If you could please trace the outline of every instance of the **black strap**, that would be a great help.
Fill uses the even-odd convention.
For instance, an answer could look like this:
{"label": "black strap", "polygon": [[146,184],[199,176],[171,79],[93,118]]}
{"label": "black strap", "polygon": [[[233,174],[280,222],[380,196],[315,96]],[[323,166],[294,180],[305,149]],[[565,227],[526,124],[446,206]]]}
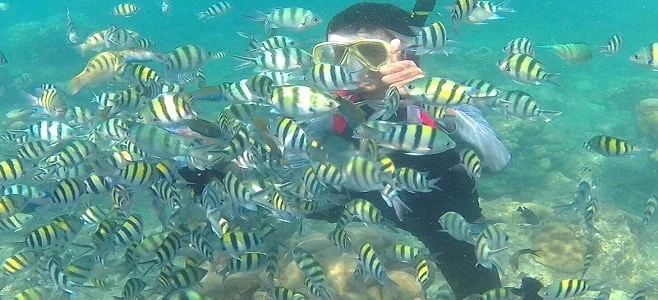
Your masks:
{"label": "black strap", "polygon": [[411,22],[413,26],[421,27],[424,26],[426,21],[433,10],[436,2],[436,0],[417,0],[411,14]]}

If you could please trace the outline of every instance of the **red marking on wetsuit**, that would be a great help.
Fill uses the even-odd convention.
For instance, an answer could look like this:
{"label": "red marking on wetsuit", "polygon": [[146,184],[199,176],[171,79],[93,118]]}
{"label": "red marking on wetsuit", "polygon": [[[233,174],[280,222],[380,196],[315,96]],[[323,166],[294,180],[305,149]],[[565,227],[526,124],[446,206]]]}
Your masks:
{"label": "red marking on wetsuit", "polygon": [[424,111],[420,111],[420,120],[423,125],[429,126],[433,128],[437,128],[438,126],[437,122]]}
{"label": "red marking on wetsuit", "polygon": [[[332,118],[332,129],[335,135],[339,135],[345,132],[347,128],[348,124],[346,119],[342,115],[338,114],[334,114]],[[345,90],[341,90],[336,92],[336,96],[337,95],[353,103],[358,101],[359,97],[353,92]]]}

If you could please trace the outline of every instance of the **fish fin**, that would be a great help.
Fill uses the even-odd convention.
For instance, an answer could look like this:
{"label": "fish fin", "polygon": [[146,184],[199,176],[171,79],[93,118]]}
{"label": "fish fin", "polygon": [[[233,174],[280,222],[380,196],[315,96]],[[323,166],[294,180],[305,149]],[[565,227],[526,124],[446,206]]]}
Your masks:
{"label": "fish fin", "polygon": [[236,59],[244,61],[244,62],[239,65],[235,68],[235,70],[239,70],[255,65],[255,58],[245,56],[235,55],[231,55]]}
{"label": "fish fin", "polygon": [[561,76],[561,74],[559,73],[547,73],[545,76],[545,80],[550,83],[554,84],[555,86],[560,87],[560,85],[556,80],[557,78]]}
{"label": "fish fin", "polygon": [[551,117],[558,116],[562,114],[562,112],[561,111],[551,110],[540,110],[539,115],[545,122],[550,124],[551,122]]}
{"label": "fish fin", "polygon": [[355,138],[364,139],[376,139],[380,138],[383,132],[380,131],[376,129],[362,124],[355,128],[353,137]]}

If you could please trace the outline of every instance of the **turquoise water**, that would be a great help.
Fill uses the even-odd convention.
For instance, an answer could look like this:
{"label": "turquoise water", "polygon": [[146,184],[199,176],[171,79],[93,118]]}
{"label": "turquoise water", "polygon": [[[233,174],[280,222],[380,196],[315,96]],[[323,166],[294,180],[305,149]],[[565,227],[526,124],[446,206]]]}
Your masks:
{"label": "turquoise water", "polygon": [[[570,201],[576,189],[578,173],[583,166],[594,167],[596,194],[603,203],[627,216],[641,216],[647,198],[656,192],[657,163],[648,159],[648,151],[639,152],[631,157],[603,157],[583,149],[582,143],[598,133],[628,139],[642,149],[658,147],[657,142],[642,138],[636,130],[635,106],[641,100],[658,96],[658,79],[656,73],[645,67],[632,64],[627,58],[641,48],[646,47],[658,37],[656,18],[658,7],[653,1],[641,1],[512,1],[509,5],[519,12],[504,14],[506,19],[490,21],[487,25],[462,24],[460,37],[450,30],[449,12],[441,7],[452,5],[446,1],[438,1],[436,10],[442,15],[433,14],[428,21],[443,21],[449,28],[449,38],[454,40],[455,53],[449,56],[435,55],[421,58],[422,68],[426,74],[445,77],[460,81],[471,78],[487,79],[503,90],[519,89],[529,92],[540,101],[542,108],[563,111],[550,125],[539,121],[508,120],[497,114],[488,117],[512,154],[512,163],[502,173],[484,174],[479,183],[480,196],[487,202],[507,196],[518,202],[534,202],[548,207]],[[209,62],[203,69],[210,85],[249,77],[250,70],[233,70],[239,63],[229,54],[241,54],[247,47],[247,42],[235,33],[240,30],[261,38],[263,30],[262,24],[246,20],[243,16],[256,10],[267,11],[272,8],[299,6],[311,9],[325,20],[318,26],[302,32],[283,32],[301,42],[301,47],[309,51],[314,44],[324,40],[327,21],[334,15],[351,4],[362,1],[234,1],[234,8],[227,13],[205,22],[197,21],[196,13],[208,7],[213,2],[171,0],[172,14],[164,16],[155,0],[134,2],[143,9],[131,18],[121,18],[109,14],[118,1],[12,1],[8,10],[0,13],[0,49],[8,58],[10,64],[0,67],[0,82],[8,88],[0,98],[3,112],[27,105],[17,91],[13,81],[22,73],[28,74],[35,86],[41,83],[66,83],[86,65],[88,57],[81,58],[66,38],[65,5],[70,9],[82,40],[90,33],[113,24],[135,30],[156,43],[154,50],[166,52],[181,44],[197,44],[211,51],[222,51],[228,54],[225,58]],[[587,42],[595,48],[594,58],[586,64],[574,64],[563,61],[549,49],[536,49],[537,57],[549,72],[560,73],[559,86],[544,84],[537,86],[520,85],[505,77],[496,67],[496,61],[505,56],[501,49],[509,40],[522,36],[531,38],[535,45],[576,42]],[[625,44],[618,55],[604,56],[596,54],[596,47],[604,45],[612,34],[622,34]],[[91,107],[92,91],[99,92],[102,86],[85,90],[69,98],[67,104]],[[212,119],[225,103],[202,103],[202,116]],[[389,1],[407,10],[413,6],[414,1]],[[619,287],[630,291],[635,287]]]}

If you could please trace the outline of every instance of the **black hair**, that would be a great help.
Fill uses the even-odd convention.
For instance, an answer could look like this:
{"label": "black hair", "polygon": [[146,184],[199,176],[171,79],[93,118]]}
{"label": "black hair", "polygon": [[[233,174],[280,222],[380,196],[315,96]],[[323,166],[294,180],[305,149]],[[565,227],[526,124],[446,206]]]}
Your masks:
{"label": "black hair", "polygon": [[348,33],[355,33],[361,29],[370,30],[384,28],[408,36],[414,36],[414,33],[410,27],[413,23],[410,13],[394,5],[390,4],[363,2],[351,6],[347,8],[333,17],[328,24],[327,29],[327,35],[337,32]]}

